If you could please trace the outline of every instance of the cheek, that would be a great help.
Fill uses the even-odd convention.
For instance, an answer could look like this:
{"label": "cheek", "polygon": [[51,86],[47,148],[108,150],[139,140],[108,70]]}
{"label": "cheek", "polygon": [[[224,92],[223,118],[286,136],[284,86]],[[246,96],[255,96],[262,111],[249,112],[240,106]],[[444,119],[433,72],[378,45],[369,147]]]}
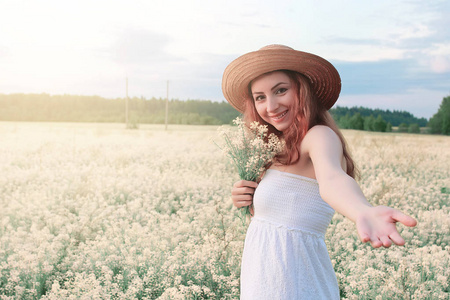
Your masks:
{"label": "cheek", "polygon": [[296,95],[292,92],[291,92],[289,96],[290,96],[288,101],[288,105],[292,107],[292,105],[293,107],[295,103],[298,102]]}
{"label": "cheek", "polygon": [[263,105],[259,104],[260,105],[256,104],[255,103],[255,107],[257,112],[260,117],[264,119],[265,115],[264,116],[265,109]]}

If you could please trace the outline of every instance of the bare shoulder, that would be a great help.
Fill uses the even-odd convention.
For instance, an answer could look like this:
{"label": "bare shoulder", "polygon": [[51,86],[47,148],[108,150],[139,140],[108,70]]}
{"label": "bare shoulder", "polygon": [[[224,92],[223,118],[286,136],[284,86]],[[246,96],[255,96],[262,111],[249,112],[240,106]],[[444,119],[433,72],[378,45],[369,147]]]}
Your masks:
{"label": "bare shoulder", "polygon": [[316,146],[342,146],[341,142],[338,136],[330,127],[323,125],[317,125],[309,129],[303,140],[304,145],[308,148]]}
{"label": "bare shoulder", "polygon": [[313,163],[316,177],[320,183],[320,179],[335,174],[339,174],[344,170],[346,170],[345,160],[343,156],[343,146],[337,133],[327,126],[319,125],[311,128],[307,133],[302,143],[304,142],[303,149],[304,153],[307,153]]}

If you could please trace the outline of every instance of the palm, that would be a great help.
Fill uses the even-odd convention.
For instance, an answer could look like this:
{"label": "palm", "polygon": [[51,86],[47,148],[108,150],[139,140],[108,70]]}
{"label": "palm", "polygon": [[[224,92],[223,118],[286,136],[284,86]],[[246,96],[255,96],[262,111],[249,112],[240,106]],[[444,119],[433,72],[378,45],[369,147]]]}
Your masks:
{"label": "palm", "polygon": [[384,206],[378,206],[376,207],[370,207],[359,215],[356,221],[357,230],[362,242],[366,242],[370,241],[372,246],[375,248],[382,246],[386,247],[390,247],[393,242],[398,245],[403,245],[405,242],[398,232],[395,223],[400,222],[405,225],[410,227],[415,226],[417,222],[412,218],[395,209]]}

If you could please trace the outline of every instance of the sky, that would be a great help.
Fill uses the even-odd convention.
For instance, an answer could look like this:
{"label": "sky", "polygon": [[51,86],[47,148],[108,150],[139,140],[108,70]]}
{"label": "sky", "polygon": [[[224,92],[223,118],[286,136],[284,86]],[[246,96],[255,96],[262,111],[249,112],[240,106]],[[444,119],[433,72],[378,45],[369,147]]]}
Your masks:
{"label": "sky", "polygon": [[0,94],[29,93],[96,95],[108,98],[125,97],[127,77],[129,97],[165,98],[169,84],[169,97],[182,100],[195,99],[222,101],[221,80],[224,68],[238,56],[270,44],[283,44],[299,50],[316,54],[330,61],[341,74],[342,88],[337,106],[354,106],[407,111],[418,117],[429,118],[436,113],[443,98],[450,94],[450,1],[404,1],[318,0],[314,1],[298,0],[256,1],[234,0],[166,0],[128,1],[79,0],[75,1],[53,0],[30,1],[14,0],[0,0]]}

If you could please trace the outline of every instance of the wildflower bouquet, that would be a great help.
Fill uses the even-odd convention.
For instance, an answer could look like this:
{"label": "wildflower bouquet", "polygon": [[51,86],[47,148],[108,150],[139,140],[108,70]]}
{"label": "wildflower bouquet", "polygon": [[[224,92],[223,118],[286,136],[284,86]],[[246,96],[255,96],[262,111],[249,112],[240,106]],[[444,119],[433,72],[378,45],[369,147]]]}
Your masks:
{"label": "wildflower bouquet", "polygon": [[[251,181],[256,181],[264,171],[267,164],[270,163],[275,155],[282,151],[285,145],[284,141],[280,140],[276,135],[272,133],[268,135],[268,130],[267,125],[261,125],[257,122],[252,122],[248,128],[242,119],[238,117],[232,122],[237,126],[237,130],[227,129],[221,126],[220,131],[225,141],[225,145],[221,148],[224,152],[230,158],[233,165],[237,168],[240,179]],[[242,207],[244,217],[250,215],[250,207]]]}

